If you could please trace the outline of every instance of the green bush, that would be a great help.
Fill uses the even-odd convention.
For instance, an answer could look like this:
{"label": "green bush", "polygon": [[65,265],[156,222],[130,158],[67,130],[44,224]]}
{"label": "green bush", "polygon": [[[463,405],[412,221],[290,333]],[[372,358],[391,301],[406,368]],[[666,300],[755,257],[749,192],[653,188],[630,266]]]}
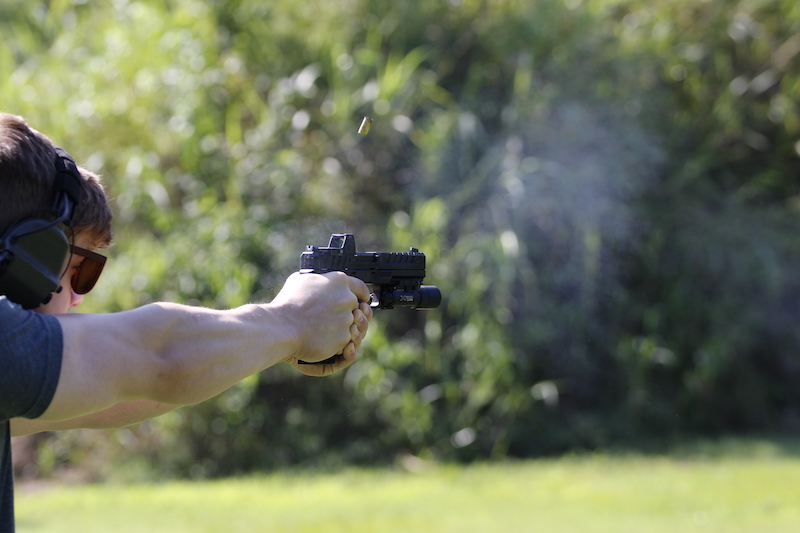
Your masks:
{"label": "green bush", "polygon": [[[140,453],[168,475],[213,475],[299,463],[325,465],[390,461],[400,452],[451,460],[551,454],[573,449],[664,442],[691,434],[795,430],[800,403],[796,390],[797,362],[798,164],[798,7],[792,2],[662,2],[590,0],[403,2],[120,1],[111,3],[13,2],[2,6],[2,109],[22,114],[104,177],[117,214],[119,238],[107,273],[85,305],[88,311],[113,311],[161,299],[218,307],[271,298],[307,244],[324,244],[333,231],[354,231],[362,249],[402,250],[414,245],[428,255],[428,281],[441,287],[445,300],[437,311],[377,313],[360,361],[337,377],[316,381],[276,367],[216,398],[126,432],[120,449]],[[355,132],[364,114],[376,119],[366,138]]]}

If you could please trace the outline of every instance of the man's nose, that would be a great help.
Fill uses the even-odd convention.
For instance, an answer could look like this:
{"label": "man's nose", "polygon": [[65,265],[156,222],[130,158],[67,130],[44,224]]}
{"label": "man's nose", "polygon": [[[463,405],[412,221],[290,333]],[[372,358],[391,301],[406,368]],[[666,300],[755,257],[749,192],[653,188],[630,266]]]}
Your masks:
{"label": "man's nose", "polygon": [[75,293],[73,290],[70,303],[70,307],[76,307],[80,305],[83,301],[84,299],[84,295]]}

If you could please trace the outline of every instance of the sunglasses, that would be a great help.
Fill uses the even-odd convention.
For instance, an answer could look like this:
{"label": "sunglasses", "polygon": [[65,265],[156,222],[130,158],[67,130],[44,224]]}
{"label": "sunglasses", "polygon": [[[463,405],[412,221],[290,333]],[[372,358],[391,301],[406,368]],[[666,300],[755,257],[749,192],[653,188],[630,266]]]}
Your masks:
{"label": "sunglasses", "polygon": [[70,245],[72,254],[80,256],[84,258],[73,274],[71,279],[72,289],[76,294],[86,294],[93,288],[99,278],[107,259],[105,256],[83,248],[74,245]]}

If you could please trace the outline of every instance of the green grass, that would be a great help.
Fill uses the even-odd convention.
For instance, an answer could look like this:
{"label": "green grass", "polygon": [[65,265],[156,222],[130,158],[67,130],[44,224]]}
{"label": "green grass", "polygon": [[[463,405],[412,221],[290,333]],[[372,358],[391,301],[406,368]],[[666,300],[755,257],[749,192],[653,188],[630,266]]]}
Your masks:
{"label": "green grass", "polygon": [[17,499],[18,532],[240,532],[459,532],[550,532],[669,533],[691,531],[716,532],[800,532],[800,457],[770,442],[750,443],[746,446],[698,448],[689,453],[650,457],[638,455],[599,455],[464,467],[433,467],[417,473],[383,470],[349,470],[336,474],[283,474],[208,482],[170,482],[159,484],[61,486],[37,491],[20,490]]}

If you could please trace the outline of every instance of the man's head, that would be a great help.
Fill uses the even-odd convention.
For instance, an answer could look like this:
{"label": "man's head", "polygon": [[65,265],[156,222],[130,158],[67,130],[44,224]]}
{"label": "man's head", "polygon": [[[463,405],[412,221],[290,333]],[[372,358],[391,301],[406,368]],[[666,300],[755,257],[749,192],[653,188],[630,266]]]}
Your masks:
{"label": "man's head", "polygon": [[[54,163],[56,152],[52,142],[44,135],[28,126],[21,117],[0,112],[0,209],[0,233],[4,232],[11,224],[20,219],[32,216],[46,216],[52,206],[57,169]],[[74,234],[88,232],[95,247],[104,247],[111,243],[112,235],[112,213],[106,196],[98,176],[78,166],[81,175],[84,179],[82,201],[76,208],[73,223]]]}
{"label": "man's head", "polygon": [[[0,247],[10,247],[9,228],[20,238],[15,240],[21,248],[26,238],[39,253],[48,254],[51,246],[55,256],[46,258],[60,264],[71,258],[67,243],[91,249],[107,246],[112,239],[111,212],[107,198],[96,175],[75,165],[66,153],[59,153],[47,137],[29,127],[21,117],[0,113],[0,234],[3,238]],[[73,190],[68,194],[72,201],[71,225],[65,225],[62,219],[66,202],[57,201],[57,183],[69,182]],[[29,231],[30,223],[34,229],[42,227],[42,231]]]}

